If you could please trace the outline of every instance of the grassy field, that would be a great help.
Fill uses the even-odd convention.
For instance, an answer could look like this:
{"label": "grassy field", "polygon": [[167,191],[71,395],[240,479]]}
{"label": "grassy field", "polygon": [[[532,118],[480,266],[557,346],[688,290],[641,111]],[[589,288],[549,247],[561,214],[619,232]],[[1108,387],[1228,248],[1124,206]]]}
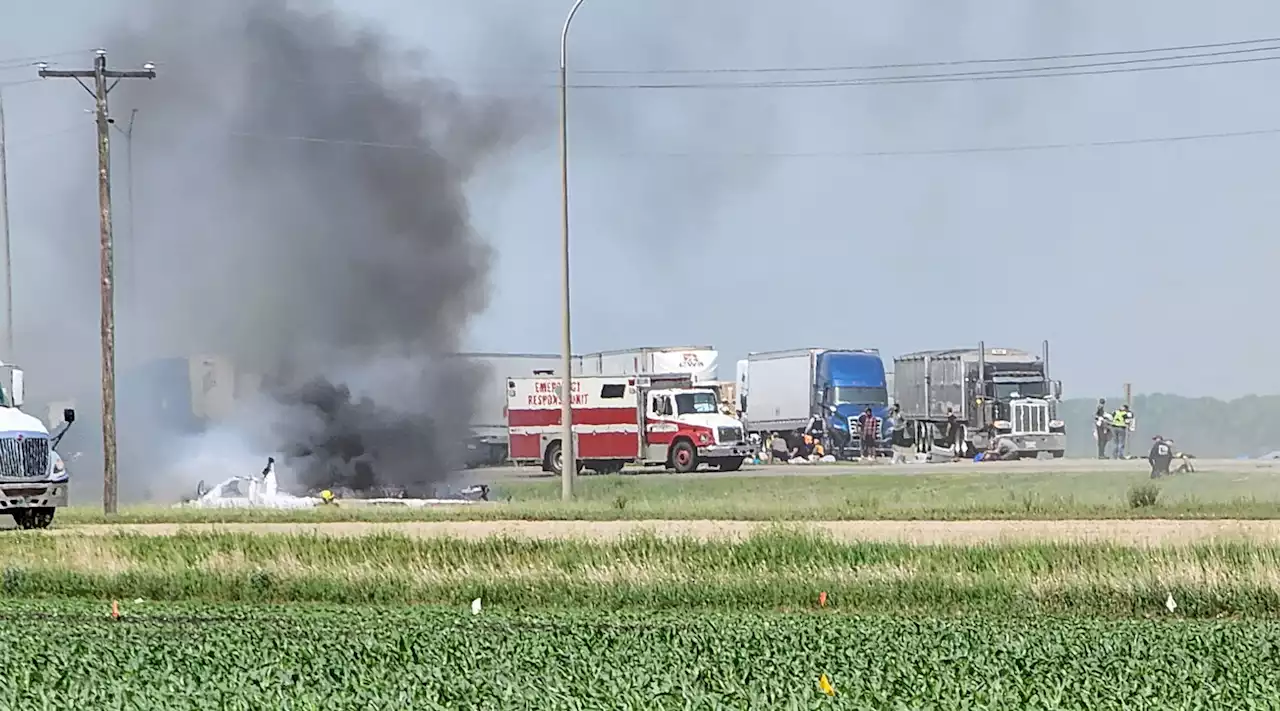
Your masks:
{"label": "grassy field", "polygon": [[345,538],[288,535],[182,534],[173,537],[25,534],[0,537],[0,591],[9,598],[61,598],[180,601],[318,602],[348,604],[465,604],[477,597],[505,609],[689,610],[700,614],[713,610],[798,610],[815,608],[820,593],[827,592],[827,610],[845,613],[948,614],[1063,614],[1119,617],[1171,614],[1162,606],[1171,593],[1178,605],[1172,617],[1280,616],[1280,545],[1213,543],[1186,546],[1138,548],[1101,544],[1033,544],[969,546],[917,546],[882,543],[848,543],[778,530],[738,542],[636,537],[611,542],[496,538],[469,540],[382,535]]}
{"label": "grassy field", "polygon": [[[30,709],[418,709],[797,709],[1138,709],[1271,708],[1280,694],[1278,624],[1231,621],[1100,621],[1047,617],[898,618],[720,612],[692,617],[674,614],[629,615],[597,611],[469,614],[464,607],[380,609],[148,605],[128,607],[120,621],[112,620],[103,607],[57,603],[0,604],[0,644],[8,651],[0,676],[0,707]],[[819,686],[823,674],[831,684],[830,695]]]}
{"label": "grassy field", "polygon": [[[1280,476],[1272,470],[1198,473],[1161,482],[1151,504],[1133,505],[1150,483],[1141,473],[941,471],[937,474],[770,477],[611,476],[583,478],[578,501],[563,506],[554,480],[502,482],[493,505],[422,510],[337,508],[273,512],[128,508],[110,523],[313,523],[335,535],[217,531],[151,535],[121,533],[93,509],[62,510],[52,532],[11,532],[0,539],[0,644],[11,650],[0,676],[0,708],[257,709],[417,708],[430,709],[882,709],[1116,709],[1271,708],[1280,691],[1273,669],[1280,657],[1280,540],[1271,521],[1255,522],[1261,538],[1156,544],[1141,535],[1150,528],[1221,535],[1233,525],[1189,519],[1280,519]],[[551,535],[462,538],[388,533],[393,528],[337,522],[477,522],[444,525],[488,531],[539,525]],[[1056,519],[1094,519],[1083,528],[1128,527],[1131,544],[1034,540]],[[659,519],[699,530],[722,527],[738,533],[691,538],[663,535],[562,539],[563,530],[656,526]],[[929,527],[928,545],[823,537],[812,530]],[[963,543],[1001,526],[1019,528],[1033,540]],[[834,697],[818,689],[822,673],[834,683]],[[122,620],[107,615],[111,600],[121,601]],[[474,597],[484,601],[478,617],[467,610]]]}
{"label": "grassy field", "polygon": [[[1273,469],[1226,472],[1199,472],[1161,481],[1155,505],[1134,507],[1130,498],[1135,488],[1151,486],[1142,472],[1034,472],[944,471],[922,475],[864,474],[829,476],[751,476],[706,478],[620,475],[581,478],[577,501],[567,505],[559,502],[560,484],[550,480],[500,482],[494,489],[497,504],[426,509],[344,507],[299,511],[248,511],[126,507],[114,521],[139,523],[162,522],[396,520],[640,520],[644,519],[823,520],[893,519],[916,520],[1181,518],[1280,519],[1280,471]],[[80,507],[59,511],[57,525],[105,522],[100,508]]]}

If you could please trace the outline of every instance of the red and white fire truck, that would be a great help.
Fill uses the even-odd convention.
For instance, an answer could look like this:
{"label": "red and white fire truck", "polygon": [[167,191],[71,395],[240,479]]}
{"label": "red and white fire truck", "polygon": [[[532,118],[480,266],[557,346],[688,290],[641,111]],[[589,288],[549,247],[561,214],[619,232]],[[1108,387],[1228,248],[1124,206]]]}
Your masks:
{"label": "red and white fire truck", "polygon": [[[693,387],[690,374],[673,375],[585,376],[572,379],[573,428],[577,466],[601,473],[619,472],[626,463],[662,465],[681,473],[692,472],[703,462],[724,471],[738,470],[752,451],[739,420],[721,413],[714,389]],[[554,377],[507,378],[507,415],[511,459],[521,464],[541,464],[544,471],[561,473],[561,379]]]}

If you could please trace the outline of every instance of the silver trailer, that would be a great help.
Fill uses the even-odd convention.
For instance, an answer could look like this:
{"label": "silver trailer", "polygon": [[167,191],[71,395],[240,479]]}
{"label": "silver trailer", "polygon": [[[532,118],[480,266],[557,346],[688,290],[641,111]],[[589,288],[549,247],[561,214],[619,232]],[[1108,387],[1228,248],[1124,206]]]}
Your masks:
{"label": "silver trailer", "polygon": [[988,348],[981,342],[977,348],[922,351],[897,357],[894,366],[894,401],[900,406],[904,417],[915,424],[918,441],[931,441],[944,446],[949,446],[944,428],[952,414],[961,430],[958,439],[966,445],[963,455],[970,456],[989,447],[996,437],[1010,437],[1023,457],[1033,457],[1044,451],[1055,458],[1064,456],[1066,445],[1065,424],[1058,419],[1057,405],[1062,393],[1061,381],[1051,381],[1049,373],[1049,345],[1045,340],[1042,356],[1012,348]]}
{"label": "silver trailer", "polygon": [[[479,364],[485,369],[485,382],[477,396],[473,416],[470,423],[471,437],[467,444],[468,449],[467,466],[500,465],[509,459],[509,437],[506,412],[508,388],[507,379],[530,377],[541,375],[560,375],[561,354],[499,353],[460,353],[455,355]],[[574,375],[578,374],[580,360],[573,358]]]}

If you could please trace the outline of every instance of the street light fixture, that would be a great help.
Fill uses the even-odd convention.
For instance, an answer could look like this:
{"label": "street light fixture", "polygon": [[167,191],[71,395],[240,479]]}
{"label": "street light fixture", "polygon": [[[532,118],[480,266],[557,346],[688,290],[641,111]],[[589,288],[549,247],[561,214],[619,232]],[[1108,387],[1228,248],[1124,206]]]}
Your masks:
{"label": "street light fixture", "polygon": [[572,355],[570,289],[569,228],[567,133],[567,39],[572,20],[585,0],[575,0],[566,18],[562,29],[560,43],[559,85],[560,105],[560,155],[562,186],[562,338],[561,367],[562,371],[561,394],[561,470],[562,500],[569,501],[574,498],[574,481],[577,471],[577,455],[572,426]]}

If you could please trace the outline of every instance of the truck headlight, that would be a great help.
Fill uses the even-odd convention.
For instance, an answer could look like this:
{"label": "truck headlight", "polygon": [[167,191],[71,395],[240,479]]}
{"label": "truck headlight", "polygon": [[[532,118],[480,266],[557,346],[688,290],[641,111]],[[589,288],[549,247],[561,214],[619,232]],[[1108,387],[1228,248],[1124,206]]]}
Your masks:
{"label": "truck headlight", "polygon": [[55,453],[53,465],[53,473],[58,474],[65,472],[65,464],[61,457]]}
{"label": "truck headlight", "polygon": [[698,444],[703,445],[712,444],[714,440],[713,436],[707,432],[699,432],[697,435]]}
{"label": "truck headlight", "polygon": [[1065,422],[1061,420],[1055,420],[1057,419],[1049,421],[1049,428],[1053,429],[1065,428]]}

